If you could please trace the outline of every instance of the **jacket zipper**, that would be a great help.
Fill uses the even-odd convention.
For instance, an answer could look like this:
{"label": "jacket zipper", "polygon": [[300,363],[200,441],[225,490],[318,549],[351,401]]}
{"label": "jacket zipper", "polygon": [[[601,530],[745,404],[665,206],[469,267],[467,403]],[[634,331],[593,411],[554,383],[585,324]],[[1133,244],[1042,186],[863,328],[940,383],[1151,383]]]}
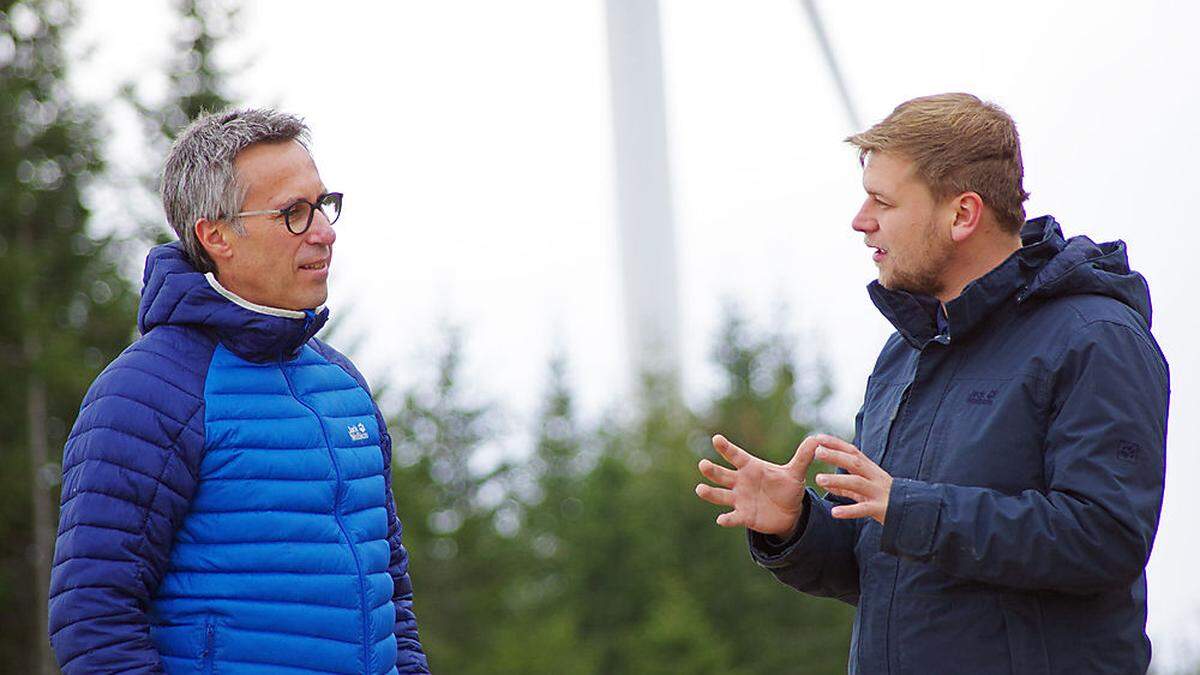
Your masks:
{"label": "jacket zipper", "polygon": [[[913,367],[912,375],[903,390],[896,406],[893,410],[889,419],[887,433],[884,444],[884,451],[879,460],[879,466],[883,468],[885,456],[890,453],[895,425],[906,407],[913,391],[920,368],[920,359],[923,352],[918,353],[917,360]],[[891,637],[891,623],[895,599],[895,591],[899,573],[899,563],[897,562],[889,595],[884,630],[884,673],[891,673],[892,668]]]}
{"label": "jacket zipper", "polygon": [[202,672],[211,675],[214,671],[214,658],[215,628],[213,624],[213,618],[210,616],[205,618],[205,638],[204,647],[201,655],[202,659]]}
{"label": "jacket zipper", "polygon": [[370,640],[368,632],[370,624],[369,612],[366,601],[367,590],[359,553],[345,525],[340,512],[340,504],[345,486],[342,478],[341,469],[319,413],[312,406],[297,395],[291,379],[282,361],[279,366],[292,396],[315,416],[321,428],[327,451],[334,469],[337,483],[333,513],[336,522],[350,549],[355,565],[359,589],[359,599],[361,604],[364,668],[367,673],[370,669]]}
{"label": "jacket zipper", "polygon": [[[894,611],[896,589],[898,584],[900,562],[897,559],[889,596],[888,609],[885,623],[884,642],[884,659],[887,673],[891,672],[892,660],[891,643],[891,624]],[[912,377],[904,388],[900,400],[889,421],[887,436],[885,443],[885,455],[890,449],[893,430],[902,408],[906,406],[919,374],[921,359],[927,352],[923,348],[918,354]],[[950,342],[950,335],[939,335],[930,340],[944,347],[948,346]],[[918,472],[914,475],[914,479],[919,479],[920,466],[918,466]],[[919,465],[923,463],[923,454],[918,460]],[[882,469],[882,455],[879,463]],[[928,436],[925,442],[929,442]]]}

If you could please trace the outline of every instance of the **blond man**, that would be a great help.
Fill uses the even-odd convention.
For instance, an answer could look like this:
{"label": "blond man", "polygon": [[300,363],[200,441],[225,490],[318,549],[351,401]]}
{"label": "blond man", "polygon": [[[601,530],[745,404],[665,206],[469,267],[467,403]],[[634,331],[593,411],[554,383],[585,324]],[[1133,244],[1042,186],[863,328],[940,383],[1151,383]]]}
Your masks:
{"label": "blond man", "polygon": [[[733,508],[716,519],[720,526],[748,528],[752,557],[784,583],[808,594],[836,598],[857,607],[848,663],[851,673],[1142,673],[1149,667],[1145,570],[1162,505],[1169,382],[1167,363],[1150,331],[1151,305],[1146,279],[1129,268],[1124,242],[1097,244],[1085,236],[1066,237],[1050,215],[1025,222],[1022,158],[1015,123],[1002,109],[968,94],[945,94],[906,101],[873,128],[847,139],[860,153],[866,197],[852,221],[878,267],[880,277],[867,288],[875,305],[896,328],[877,358],[850,443],[825,434],[805,439],[784,466],[766,462],[717,435],[712,444],[733,469],[703,459],[699,469],[712,483],[695,488],[703,500]],[[838,470],[814,476],[824,496],[806,486],[814,458]]]}

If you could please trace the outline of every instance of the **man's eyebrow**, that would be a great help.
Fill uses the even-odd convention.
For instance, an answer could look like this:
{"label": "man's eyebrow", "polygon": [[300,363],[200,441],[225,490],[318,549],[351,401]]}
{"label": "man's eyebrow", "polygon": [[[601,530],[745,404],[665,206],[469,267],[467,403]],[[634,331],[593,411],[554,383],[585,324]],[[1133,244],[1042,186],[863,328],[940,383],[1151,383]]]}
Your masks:
{"label": "man's eyebrow", "polygon": [[[273,208],[282,210],[292,206],[301,200],[314,201],[305,196],[292,193],[286,199],[273,201],[275,205]],[[321,192],[316,197],[317,200],[323,195],[327,194],[327,190],[323,184],[321,187]]]}
{"label": "man's eyebrow", "polygon": [[304,198],[304,197],[292,194],[285,199],[273,200],[274,208],[279,209],[285,209],[293,205]]}

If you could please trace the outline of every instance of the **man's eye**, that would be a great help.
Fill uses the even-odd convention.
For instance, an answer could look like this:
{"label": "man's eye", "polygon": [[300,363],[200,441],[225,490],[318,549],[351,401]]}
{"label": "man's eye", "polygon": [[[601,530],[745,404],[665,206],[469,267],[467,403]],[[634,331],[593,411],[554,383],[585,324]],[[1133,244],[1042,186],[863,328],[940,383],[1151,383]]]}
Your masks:
{"label": "man's eye", "polygon": [[880,206],[885,207],[891,206],[878,197],[874,197],[874,201]]}

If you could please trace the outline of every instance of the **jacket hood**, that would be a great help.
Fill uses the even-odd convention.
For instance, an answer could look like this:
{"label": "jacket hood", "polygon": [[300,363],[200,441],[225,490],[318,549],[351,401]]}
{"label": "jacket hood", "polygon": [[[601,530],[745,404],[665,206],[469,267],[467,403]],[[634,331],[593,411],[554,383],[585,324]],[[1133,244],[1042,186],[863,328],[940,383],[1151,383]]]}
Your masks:
{"label": "jacket hood", "polygon": [[[1097,244],[1085,236],[1076,236],[1064,241],[1060,226],[1050,215],[1027,222],[1022,231],[1023,248],[1019,252],[1036,272],[1018,300],[1088,294],[1104,295],[1122,302],[1140,315],[1149,327],[1152,319],[1152,310],[1148,284],[1143,276],[1129,267],[1126,243],[1120,240]],[[1039,259],[1045,264],[1038,265]]]}
{"label": "jacket hood", "polygon": [[[1095,294],[1111,297],[1127,305],[1141,316],[1149,328],[1152,314],[1148,284],[1142,275],[1130,269],[1124,241],[1097,244],[1085,235],[1064,239],[1060,225],[1049,215],[1026,222],[1021,231],[1022,247],[996,268],[967,285],[960,295],[946,305],[950,337],[959,338],[969,334],[1016,294],[1016,303],[1072,295]],[[939,303],[936,298],[885,288],[876,279],[868,287],[868,292],[876,306],[910,344],[919,349],[938,336],[936,314]]]}
{"label": "jacket hood", "polygon": [[293,358],[304,345],[327,321],[330,312],[325,308],[298,311],[266,307],[249,302],[221,286],[213,274],[202,274],[194,268],[178,241],[154,247],[147,256],[143,278],[143,288],[138,313],[138,329],[143,335],[158,326],[171,325],[197,328],[211,333],[232,352],[249,361],[260,362]]}

